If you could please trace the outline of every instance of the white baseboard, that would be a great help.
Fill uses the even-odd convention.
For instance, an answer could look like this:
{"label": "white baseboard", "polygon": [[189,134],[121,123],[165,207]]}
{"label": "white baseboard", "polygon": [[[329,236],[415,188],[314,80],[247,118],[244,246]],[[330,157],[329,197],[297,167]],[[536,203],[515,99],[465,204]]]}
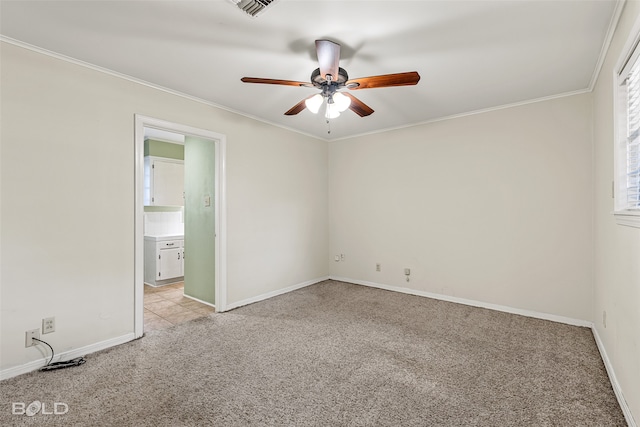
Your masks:
{"label": "white baseboard", "polygon": [[596,343],[610,380],[614,392],[629,427],[638,427],[626,401],[612,365],[609,359],[604,346],[593,323],[588,321],[515,308],[472,300],[438,294],[412,289],[341,277],[337,277],[331,276],[329,279],[403,293],[467,305],[536,318],[577,326],[590,328],[595,338]]}
{"label": "white baseboard", "polygon": [[[57,354],[53,361],[68,360],[128,342],[135,339],[135,334],[131,333],[122,336],[92,344],[84,347]],[[226,309],[229,310],[277,296],[330,279],[325,276],[288,287],[229,304]],[[48,361],[50,357],[45,357],[29,362],[25,364],[9,368],[0,371],[0,380],[11,378],[23,374],[34,371],[44,366]],[[186,297],[214,307],[214,305],[190,296],[184,295]]]}
{"label": "white baseboard", "polygon": [[[315,279],[233,303],[229,304],[228,310],[264,300],[315,284],[329,279],[344,282],[440,300],[515,314],[577,326],[589,327],[592,331],[593,335],[610,380],[614,392],[629,427],[638,427],[625,399],[611,363],[599,334],[592,322],[516,308],[438,294],[412,289],[341,277],[331,277],[330,276]],[[131,333],[125,335],[96,343],[80,348],[58,354],[55,361],[71,359],[102,350],[134,340],[136,335]],[[0,371],[0,381],[39,369],[47,363],[48,356],[28,363]],[[185,295],[190,298],[206,304],[210,304],[192,297]]]}
{"label": "white baseboard", "polygon": [[[125,335],[85,346],[80,348],[57,354],[53,361],[68,360],[72,359],[102,350],[131,341],[136,338],[133,332]],[[4,380],[10,378],[36,370],[46,365],[49,360],[50,356],[44,358],[29,362],[25,364],[5,369],[0,372],[0,380]]]}
{"label": "white baseboard", "polygon": [[215,308],[215,304],[212,304],[203,300],[202,300],[186,294],[183,291],[183,296],[190,299],[198,302],[205,305]]}
{"label": "white baseboard", "polygon": [[227,304],[227,311],[246,305],[261,301],[299,289],[324,281],[329,279],[329,276],[313,279],[305,282],[274,291],[263,294],[240,301]]}
{"label": "white baseboard", "polygon": [[331,280],[341,281],[366,286],[392,291],[435,299],[450,302],[514,314],[572,325],[576,326],[592,328],[593,324],[589,321],[560,316],[551,314],[521,309],[478,301],[422,291],[408,288],[382,284],[347,278],[330,276]]}
{"label": "white baseboard", "polygon": [[625,399],[611,363],[602,341],[595,326],[592,329],[592,330],[597,346],[606,369],[614,392],[629,427],[637,427],[636,423],[629,407]]}

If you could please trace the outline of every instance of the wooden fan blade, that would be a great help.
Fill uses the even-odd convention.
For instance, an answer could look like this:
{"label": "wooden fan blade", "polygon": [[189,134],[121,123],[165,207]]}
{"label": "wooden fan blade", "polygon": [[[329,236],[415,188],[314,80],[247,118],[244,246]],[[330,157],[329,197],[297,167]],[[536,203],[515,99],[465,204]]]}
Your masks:
{"label": "wooden fan blade", "polygon": [[361,117],[365,117],[371,114],[375,111],[374,110],[357,98],[349,93],[340,92],[351,99],[351,103],[349,107],[350,109]]}
{"label": "wooden fan blade", "polygon": [[[409,72],[390,74],[359,78],[348,80],[345,84],[348,88],[352,90],[387,87],[413,85],[417,84],[420,79],[420,75],[417,72],[413,71]],[[351,87],[349,86],[353,84],[357,84],[357,86]]]}
{"label": "wooden fan blade", "polygon": [[305,101],[316,95],[312,95],[312,96],[306,98],[302,100],[286,112],[284,114],[289,116],[298,114],[299,113],[305,109],[306,107]]}
{"label": "wooden fan blade", "polygon": [[338,78],[340,53],[340,45],[328,40],[316,40],[315,42],[321,78],[322,77],[326,79],[326,75],[330,74],[333,80],[337,80]]}
{"label": "wooden fan blade", "polygon": [[242,77],[240,81],[247,83],[273,84],[277,85],[298,86],[309,87],[313,87],[312,83],[307,83],[303,82],[287,80],[272,79],[262,78],[246,77]]}

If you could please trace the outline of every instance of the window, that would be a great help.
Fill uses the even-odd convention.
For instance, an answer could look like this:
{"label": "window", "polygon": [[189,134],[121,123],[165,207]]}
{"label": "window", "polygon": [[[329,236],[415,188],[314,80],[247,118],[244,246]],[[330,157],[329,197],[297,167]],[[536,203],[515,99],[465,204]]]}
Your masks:
{"label": "window", "polygon": [[625,50],[627,54],[621,58],[620,64],[616,78],[617,85],[616,96],[616,108],[617,130],[616,134],[614,192],[616,221],[622,225],[640,227],[640,56],[640,35],[631,43],[632,49]]}

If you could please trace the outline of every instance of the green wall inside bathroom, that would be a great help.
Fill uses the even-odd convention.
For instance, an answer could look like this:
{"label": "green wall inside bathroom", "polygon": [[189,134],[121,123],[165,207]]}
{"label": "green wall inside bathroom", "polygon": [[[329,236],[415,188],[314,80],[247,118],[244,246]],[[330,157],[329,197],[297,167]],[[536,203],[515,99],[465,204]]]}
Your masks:
{"label": "green wall inside bathroom", "polygon": [[150,156],[184,160],[185,156],[185,146],[181,144],[167,142],[151,139],[146,139],[144,143],[144,156]]}
{"label": "green wall inside bathroom", "polygon": [[[185,141],[185,205],[184,209],[185,233],[185,262],[184,294],[197,299],[215,305],[215,154],[215,143],[211,140],[186,136]],[[209,200],[209,206],[206,206],[205,197]]]}
{"label": "green wall inside bathroom", "polygon": [[175,212],[182,211],[184,207],[180,206],[144,206],[144,212]]}

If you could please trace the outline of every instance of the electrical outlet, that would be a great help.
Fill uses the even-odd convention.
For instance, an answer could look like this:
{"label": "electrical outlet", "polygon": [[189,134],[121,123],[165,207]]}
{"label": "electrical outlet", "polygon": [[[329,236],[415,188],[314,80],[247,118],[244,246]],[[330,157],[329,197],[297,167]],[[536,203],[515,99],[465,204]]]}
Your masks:
{"label": "electrical outlet", "polygon": [[344,254],[340,254],[340,261],[345,261],[345,256]]}
{"label": "electrical outlet", "polygon": [[340,256],[339,255],[335,255],[334,257],[334,261],[337,262],[341,261],[340,260]]}
{"label": "electrical outlet", "polygon": [[33,340],[32,338],[40,339],[40,330],[38,329],[33,329],[25,332],[25,347],[30,347],[35,345],[39,342]]}
{"label": "electrical outlet", "polygon": [[50,317],[42,319],[42,334],[44,334],[51,333],[55,331],[55,317]]}
{"label": "electrical outlet", "polygon": [[410,270],[409,268],[405,268],[404,270],[404,274],[408,276],[409,274],[410,276]]}
{"label": "electrical outlet", "polygon": [[376,263],[376,271],[379,272],[381,271],[381,265],[380,263]]}

